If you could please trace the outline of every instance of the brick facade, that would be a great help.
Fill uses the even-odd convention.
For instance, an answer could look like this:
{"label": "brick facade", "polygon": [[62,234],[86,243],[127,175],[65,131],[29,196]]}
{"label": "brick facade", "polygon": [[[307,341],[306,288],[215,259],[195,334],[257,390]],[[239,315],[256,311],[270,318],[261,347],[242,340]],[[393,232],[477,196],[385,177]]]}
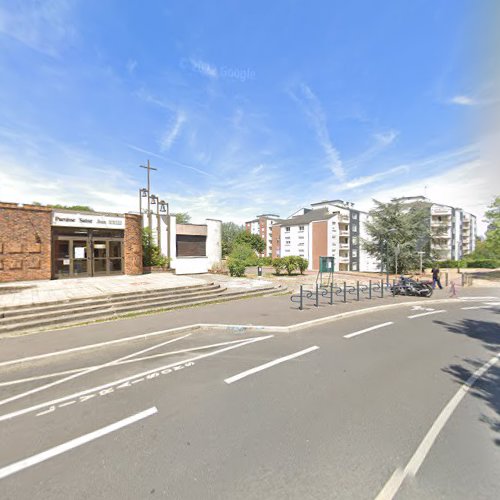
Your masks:
{"label": "brick facade", "polygon": [[142,251],[142,223],[140,215],[126,214],[125,217],[124,253],[124,270],[125,274],[132,275],[143,274]]}
{"label": "brick facade", "polygon": [[14,203],[0,203],[0,282],[7,282],[28,280],[51,279],[51,209],[46,207],[27,205],[18,205]]}

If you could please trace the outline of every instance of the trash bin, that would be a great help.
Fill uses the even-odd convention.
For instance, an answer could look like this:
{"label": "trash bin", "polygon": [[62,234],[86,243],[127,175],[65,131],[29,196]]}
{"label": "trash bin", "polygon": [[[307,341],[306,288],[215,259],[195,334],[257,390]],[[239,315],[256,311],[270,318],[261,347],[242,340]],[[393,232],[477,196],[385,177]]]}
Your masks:
{"label": "trash bin", "polygon": [[263,270],[262,266],[258,266],[257,270],[258,272],[258,276],[261,277],[262,275],[262,270]]}

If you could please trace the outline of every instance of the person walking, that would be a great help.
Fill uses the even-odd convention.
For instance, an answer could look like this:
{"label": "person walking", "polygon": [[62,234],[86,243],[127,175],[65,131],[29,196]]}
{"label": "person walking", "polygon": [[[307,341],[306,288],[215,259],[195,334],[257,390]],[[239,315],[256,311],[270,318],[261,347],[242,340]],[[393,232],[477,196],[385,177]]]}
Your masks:
{"label": "person walking", "polygon": [[433,286],[432,284],[433,290],[436,286],[436,283],[439,287],[439,290],[443,288],[440,281],[440,270],[438,266],[437,266],[432,269]]}

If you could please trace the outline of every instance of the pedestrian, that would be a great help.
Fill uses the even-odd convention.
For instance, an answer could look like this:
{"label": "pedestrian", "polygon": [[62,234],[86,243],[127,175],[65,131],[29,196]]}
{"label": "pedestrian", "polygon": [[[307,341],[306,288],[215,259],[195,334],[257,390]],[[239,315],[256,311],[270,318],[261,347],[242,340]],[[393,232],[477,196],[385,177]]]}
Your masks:
{"label": "pedestrian", "polygon": [[441,290],[443,288],[440,281],[440,270],[438,266],[437,266],[432,269],[433,286],[432,284],[433,290],[437,284]]}

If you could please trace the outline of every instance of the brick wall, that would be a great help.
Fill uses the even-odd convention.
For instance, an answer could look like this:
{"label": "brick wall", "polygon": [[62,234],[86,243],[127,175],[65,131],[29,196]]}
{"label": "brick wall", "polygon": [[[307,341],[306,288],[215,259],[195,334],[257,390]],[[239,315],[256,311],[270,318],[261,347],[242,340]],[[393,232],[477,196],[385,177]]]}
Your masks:
{"label": "brick wall", "polygon": [[6,282],[28,280],[51,279],[51,208],[28,205],[21,206],[11,203],[0,203],[0,282]]}
{"label": "brick wall", "polygon": [[126,214],[125,217],[124,252],[124,267],[125,274],[132,275],[143,274],[142,255],[142,224],[140,215]]}

